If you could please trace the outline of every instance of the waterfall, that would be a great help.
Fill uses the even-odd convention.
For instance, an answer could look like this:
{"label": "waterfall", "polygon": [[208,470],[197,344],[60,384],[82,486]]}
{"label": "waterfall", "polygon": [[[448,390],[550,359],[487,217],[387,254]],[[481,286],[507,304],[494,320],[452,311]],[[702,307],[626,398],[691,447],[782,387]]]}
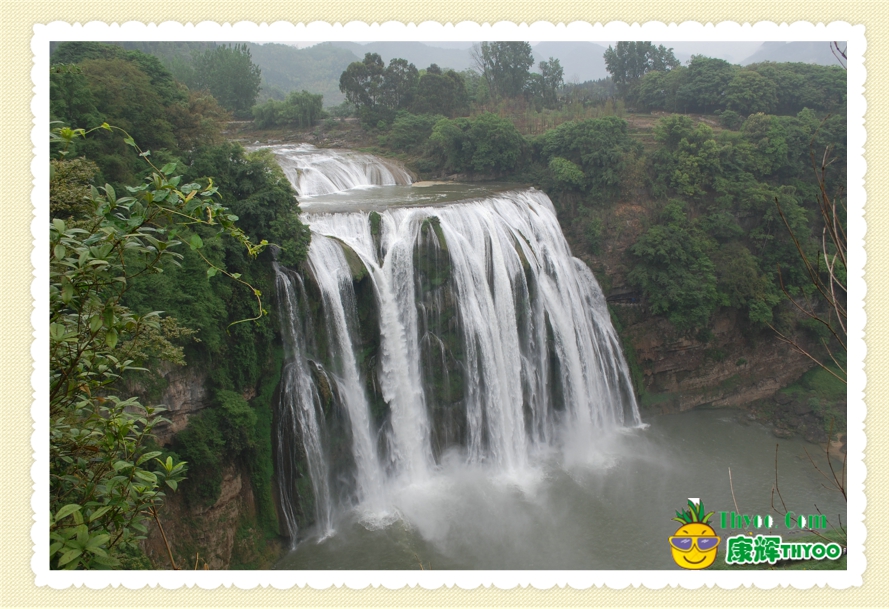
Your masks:
{"label": "waterfall", "polygon": [[[322,537],[333,531],[337,512],[356,510],[366,527],[384,526],[399,516],[395,501],[400,489],[424,483],[437,475],[445,457],[519,478],[543,453],[570,451],[616,429],[641,425],[628,370],[602,293],[591,271],[571,254],[548,196],[532,187],[439,206],[393,207],[382,210],[303,214],[313,233],[308,259],[302,270],[277,269],[277,288],[288,355],[279,408],[278,455],[282,510],[292,537],[306,514],[293,506],[314,505],[313,519]],[[284,164],[298,155],[314,156],[312,168],[334,168],[324,178],[335,184],[342,176],[367,175],[367,159],[352,155],[288,148],[277,154]],[[309,192],[323,181],[304,182],[309,164],[289,176]],[[304,463],[312,484],[300,487],[288,478]]]}
{"label": "waterfall", "polygon": [[[276,278],[276,288],[280,304],[282,332],[285,349],[286,362],[282,374],[279,419],[276,437],[278,461],[277,475],[281,498],[281,506],[288,531],[295,540],[298,518],[295,510],[301,498],[295,488],[298,476],[308,474],[313,493],[315,508],[314,514],[302,520],[315,520],[324,536],[331,534],[331,507],[327,463],[322,450],[321,431],[316,411],[321,401],[309,368],[312,364],[303,357],[302,347],[305,343],[295,285],[301,287],[302,281],[298,275],[293,276],[280,268],[276,263],[274,267]],[[296,465],[302,460],[300,452],[305,454],[308,472],[299,472]],[[297,437],[304,450],[293,447],[293,441]]]}
{"label": "waterfall", "polygon": [[296,146],[281,146],[273,149],[280,166],[301,197],[308,197],[333,193],[365,186],[382,185],[406,185],[411,183],[410,175],[401,167],[394,163],[371,155],[349,151],[327,150],[320,150],[308,144],[301,144]]}

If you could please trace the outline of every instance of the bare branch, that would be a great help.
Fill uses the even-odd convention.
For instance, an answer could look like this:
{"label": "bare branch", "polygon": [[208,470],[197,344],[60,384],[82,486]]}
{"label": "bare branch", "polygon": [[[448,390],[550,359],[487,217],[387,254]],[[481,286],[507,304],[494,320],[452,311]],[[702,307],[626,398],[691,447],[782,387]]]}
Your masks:
{"label": "bare branch", "polygon": [[729,467],[728,469],[729,473],[730,487],[733,500],[736,512],[736,513],[740,514],[740,512],[735,496],[734,492],[732,479],[731,468]]}
{"label": "bare branch", "polygon": [[847,56],[846,52],[847,48],[845,46],[841,49],[838,42],[835,41],[830,43],[830,48],[832,53],[837,60],[844,69],[847,69]]}
{"label": "bare branch", "polygon": [[772,508],[776,511],[773,500],[774,494],[777,491],[779,498],[781,501],[784,512],[782,513],[786,514],[787,510],[786,505],[781,494],[778,484],[778,454],[779,444],[776,443],[775,462],[775,484],[773,488],[772,501]]}

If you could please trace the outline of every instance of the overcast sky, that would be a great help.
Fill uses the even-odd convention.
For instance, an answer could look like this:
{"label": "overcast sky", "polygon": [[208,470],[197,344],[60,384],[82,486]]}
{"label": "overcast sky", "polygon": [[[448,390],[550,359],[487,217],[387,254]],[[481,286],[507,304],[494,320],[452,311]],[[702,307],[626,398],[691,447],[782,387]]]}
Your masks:
{"label": "overcast sky", "polygon": [[[716,57],[728,60],[732,63],[737,63],[754,53],[762,43],[757,41],[719,42],[655,41],[655,44],[662,44],[669,48],[673,48],[676,55],[690,56],[696,54],[704,54],[711,57]],[[427,45],[448,48],[468,48],[473,43],[467,42],[445,42],[423,41]],[[304,48],[318,44],[317,42],[282,42],[282,43]],[[613,41],[595,41],[596,43],[606,47],[616,43]],[[536,45],[537,41],[532,41],[531,45]],[[366,42],[359,42],[359,44],[366,44]]]}

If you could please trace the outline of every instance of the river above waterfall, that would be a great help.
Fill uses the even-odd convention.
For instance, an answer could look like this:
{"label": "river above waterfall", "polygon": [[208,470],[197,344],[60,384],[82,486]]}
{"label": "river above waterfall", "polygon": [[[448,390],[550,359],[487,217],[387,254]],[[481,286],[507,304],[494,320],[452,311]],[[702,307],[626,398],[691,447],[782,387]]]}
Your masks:
{"label": "river above waterfall", "polygon": [[300,207],[306,213],[326,213],[357,211],[381,211],[395,207],[432,207],[462,201],[481,198],[517,188],[516,184],[492,182],[474,183],[448,182],[417,182],[409,186],[399,185],[365,186],[328,194],[300,198]]}
{"label": "river above waterfall", "polygon": [[[719,528],[719,511],[735,511],[729,479],[729,467],[739,511],[746,514],[772,515],[776,521],[774,532],[791,539],[796,533],[786,530],[782,516],[770,508],[771,490],[775,480],[775,449],[778,442],[779,487],[787,508],[799,514],[824,513],[832,524],[846,523],[846,507],[841,495],[820,486],[825,481],[808,460],[805,450],[827,472],[823,448],[800,439],[776,439],[769,428],[747,420],[744,410],[716,409],[647,417],[648,426],[595,438],[563,455],[540,453],[537,465],[511,475],[495,470],[464,465],[459,455],[452,455],[427,481],[402,489],[394,501],[401,517],[383,528],[367,528],[358,512],[344,513],[334,524],[336,534],[320,541],[315,530],[304,531],[305,538],[278,562],[276,569],[420,569],[474,569],[678,569],[671,557],[667,538],[675,532],[674,511],[683,509],[689,496],[702,499],[708,511],[717,511],[712,523],[724,546],[726,536],[742,532]],[[842,462],[833,464],[841,472]]]}

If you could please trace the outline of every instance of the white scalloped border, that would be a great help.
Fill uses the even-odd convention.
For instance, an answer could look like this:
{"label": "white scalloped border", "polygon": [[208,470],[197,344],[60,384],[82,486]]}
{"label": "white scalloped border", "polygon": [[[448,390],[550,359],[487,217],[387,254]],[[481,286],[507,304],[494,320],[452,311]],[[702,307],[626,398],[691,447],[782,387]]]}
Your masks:
{"label": "white scalloped border", "polygon": [[[31,563],[36,585],[60,589],[76,586],[97,589],[110,585],[136,589],[148,586],[172,589],[184,586],[211,589],[221,586],[248,589],[259,586],[286,589],[296,586],[323,589],[338,585],[360,590],[369,586],[396,589],[409,585],[432,589],[446,585],[469,589],[492,585],[503,590],[528,585],[541,589],[568,586],[578,589],[605,586],[616,589],[644,586],[655,590],[668,586],[685,588],[754,586],[767,589],[791,586],[795,588],[861,586],[866,563],[864,552],[865,469],[865,407],[864,277],[866,224],[864,218],[866,164],[863,157],[865,140],[864,55],[867,46],[864,26],[844,22],[744,23],[657,22],[592,24],[585,22],[516,24],[512,22],[443,24],[431,21],[407,24],[393,21],[369,24],[363,22],[294,24],[289,22],[221,24],[207,21],[196,24],[127,22],[122,24],[93,21],[85,24],[58,22],[35,25],[31,46],[34,58],[32,112],[34,116],[32,173],[34,218],[32,222],[34,279],[30,288],[34,303],[31,321],[34,329],[32,386],[34,390],[32,447],[34,461],[32,466],[34,522],[31,529],[34,552]],[[581,40],[598,42],[619,40],[776,41],[814,40],[825,41],[848,41],[848,207],[849,259],[854,262],[848,270],[849,347],[848,432],[848,571],[737,571],[198,571],[122,571],[70,572],[49,570],[48,473],[49,436],[48,407],[48,284],[48,202],[49,41],[184,40],[214,41],[294,41],[535,40]]]}

